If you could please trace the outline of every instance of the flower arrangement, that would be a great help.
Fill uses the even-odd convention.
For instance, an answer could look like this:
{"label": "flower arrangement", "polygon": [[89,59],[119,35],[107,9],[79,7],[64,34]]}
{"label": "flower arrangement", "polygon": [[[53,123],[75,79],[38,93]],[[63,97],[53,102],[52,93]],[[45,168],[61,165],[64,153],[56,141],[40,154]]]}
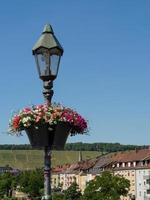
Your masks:
{"label": "flower arrangement", "polygon": [[39,105],[25,108],[14,114],[11,119],[9,125],[9,132],[12,134],[20,135],[22,130],[32,127],[30,126],[34,126],[38,128],[41,124],[48,124],[49,126],[56,125],[60,122],[66,122],[70,125],[71,129],[70,131],[71,135],[80,134],[87,132],[87,121],[80,115],[75,111],[69,108],[66,108],[58,104],[49,105],[45,104],[41,105]]}

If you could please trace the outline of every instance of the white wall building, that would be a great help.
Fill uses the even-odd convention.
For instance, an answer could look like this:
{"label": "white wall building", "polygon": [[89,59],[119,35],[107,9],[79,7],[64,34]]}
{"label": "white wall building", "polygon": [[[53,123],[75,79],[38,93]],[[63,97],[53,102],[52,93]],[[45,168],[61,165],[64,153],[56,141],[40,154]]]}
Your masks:
{"label": "white wall building", "polygon": [[150,200],[150,169],[146,169],[142,168],[144,169],[137,169],[136,172],[136,200]]}

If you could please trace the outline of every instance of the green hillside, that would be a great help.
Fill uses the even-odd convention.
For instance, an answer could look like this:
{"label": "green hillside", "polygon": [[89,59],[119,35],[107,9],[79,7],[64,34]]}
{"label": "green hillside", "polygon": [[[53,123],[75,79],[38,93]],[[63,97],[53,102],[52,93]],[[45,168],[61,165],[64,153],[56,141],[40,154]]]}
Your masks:
{"label": "green hillside", "polygon": [[[41,150],[0,150],[0,166],[4,166],[8,165],[15,168],[22,169],[31,169],[44,167],[43,166],[44,152]],[[61,164],[70,163],[78,161],[79,155],[79,151],[53,151],[52,154],[52,166],[60,165]],[[83,151],[82,154],[83,159],[86,159],[98,156],[99,154],[100,156],[100,152],[94,151]]]}

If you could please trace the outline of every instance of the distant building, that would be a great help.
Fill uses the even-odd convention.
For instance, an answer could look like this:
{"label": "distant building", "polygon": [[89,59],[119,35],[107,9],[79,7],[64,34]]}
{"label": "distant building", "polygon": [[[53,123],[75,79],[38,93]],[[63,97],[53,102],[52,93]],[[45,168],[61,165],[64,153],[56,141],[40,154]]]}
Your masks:
{"label": "distant building", "polygon": [[148,169],[143,168],[143,169],[141,168],[140,170],[140,168],[136,170],[136,190],[137,188],[136,200],[142,200],[140,199],[146,200],[150,200],[150,168]]}
{"label": "distant building", "polygon": [[0,174],[7,172],[10,172],[14,169],[8,166],[3,166],[5,167],[0,167]]}
{"label": "distant building", "polygon": [[150,200],[150,149],[144,149],[140,150],[134,150],[122,152],[108,154],[84,161],[82,160],[79,162],[68,165],[66,165],[53,169],[52,180],[52,187],[56,187],[61,184],[63,190],[67,189],[74,181],[78,184],[81,191],[83,193],[86,186],[89,181],[100,175],[103,171],[107,170],[111,171],[114,175],[118,175],[122,176],[130,181],[130,190],[127,197],[121,197],[121,200]]}
{"label": "distant building", "polygon": [[20,170],[19,169],[15,169],[9,166],[4,166],[0,167],[0,174],[2,174],[8,172],[12,174],[16,175],[20,173]]}

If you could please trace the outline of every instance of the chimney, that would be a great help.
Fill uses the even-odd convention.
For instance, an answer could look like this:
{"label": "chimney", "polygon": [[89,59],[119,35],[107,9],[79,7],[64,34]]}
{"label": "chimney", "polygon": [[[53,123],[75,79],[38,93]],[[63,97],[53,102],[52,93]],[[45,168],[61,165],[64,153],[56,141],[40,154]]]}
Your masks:
{"label": "chimney", "polygon": [[82,153],[83,152],[79,151],[79,160],[77,161],[81,162],[82,160]]}
{"label": "chimney", "polygon": [[135,148],[135,152],[138,153],[139,149],[137,148]]}

